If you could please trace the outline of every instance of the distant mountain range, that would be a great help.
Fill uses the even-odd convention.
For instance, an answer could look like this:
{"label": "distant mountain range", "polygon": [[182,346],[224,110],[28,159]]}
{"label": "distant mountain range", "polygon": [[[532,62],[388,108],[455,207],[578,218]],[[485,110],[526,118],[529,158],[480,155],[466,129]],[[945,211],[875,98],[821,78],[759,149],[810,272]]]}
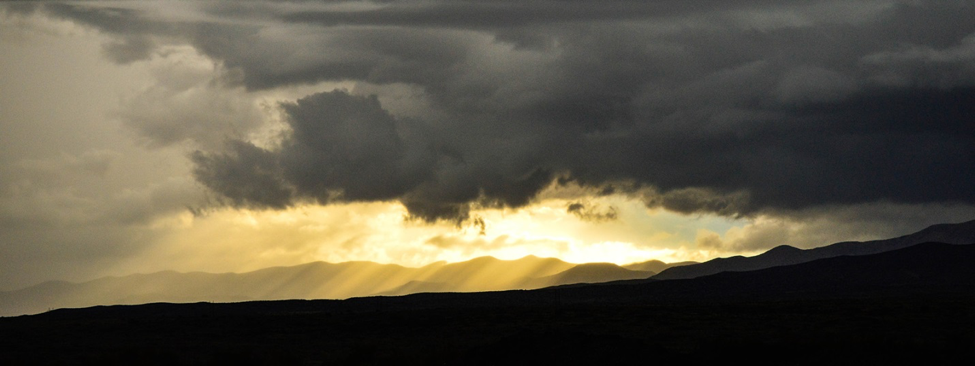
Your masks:
{"label": "distant mountain range", "polygon": [[728,271],[741,272],[804,263],[819,259],[843,256],[853,256],[873,254],[900,249],[927,242],[938,242],[952,244],[975,244],[975,220],[957,224],[944,224],[934,225],[915,233],[891,239],[860,242],[843,242],[821,247],[805,250],[785,245],[779,246],[759,255],[752,257],[739,256],[715,259],[703,263],[667,268],[651,278],[659,280],[683,279],[699,277]]}
{"label": "distant mountain range", "polygon": [[[598,304],[631,306],[684,304],[698,306],[720,304],[820,300],[937,298],[944,299],[975,299],[975,245],[967,245],[926,242],[905,248],[874,254],[825,258],[798,264],[741,272],[725,272],[691,279],[665,280],[614,281],[605,283],[557,286],[527,291],[510,291],[455,294],[439,293],[420,293],[407,296],[383,298],[379,297],[356,298],[329,304],[309,305],[324,308],[331,306],[347,311],[354,309],[371,309],[504,308],[516,306],[557,307],[574,304]],[[294,305],[281,304],[283,308]],[[269,309],[275,305],[267,304]]]}
{"label": "distant mountain range", "polygon": [[[553,363],[561,365],[645,362],[648,356],[658,363],[689,365],[736,363],[767,365],[846,364],[914,365],[919,364],[952,364],[974,357],[975,321],[969,311],[975,303],[975,245],[925,243],[877,254],[824,258],[800,264],[743,272],[726,272],[692,279],[619,281],[601,284],[569,285],[541,289],[458,293],[422,293],[403,296],[380,296],[335,300],[294,300],[224,303],[152,304],[61,309],[32,316],[0,318],[0,334],[11,335],[0,342],[0,364],[330,364],[353,365],[395,364],[414,365],[439,364],[488,365],[534,363]],[[611,266],[599,264],[572,267],[580,273],[618,271]]]}
{"label": "distant mountain range", "polygon": [[[338,300],[299,300],[227,302],[162,303],[60,309],[31,316],[0,318],[0,334],[11,334],[0,343],[0,364],[402,364],[406,365],[449,364],[479,365],[549,363],[562,365],[615,363],[620,360],[688,365],[739,363],[768,365],[821,364],[954,364],[975,357],[975,318],[969,312],[975,304],[975,246],[917,241],[932,238],[956,242],[968,239],[973,223],[936,226],[893,240],[838,244],[809,251],[783,246],[739,263],[774,267],[745,271],[728,271],[686,279],[657,280],[626,268],[604,263],[573,265],[556,259],[529,257],[509,262],[487,257],[454,264],[435,263],[418,269],[362,262],[333,264],[317,263],[237,274],[161,273],[102,279],[79,284],[52,282],[24,290],[18,297],[0,293],[0,303],[6,310],[12,300],[57,302],[120,298],[133,303],[156,297],[216,298],[258,294],[278,298],[306,298],[325,293],[349,295],[360,288],[387,294],[419,292],[403,296],[372,296]],[[565,284],[531,290],[483,291],[506,286],[532,287]],[[567,284],[579,281],[608,280],[628,276],[639,279],[592,284]],[[809,253],[831,253],[837,256],[807,260]],[[650,268],[658,263],[632,265],[632,268]],[[726,258],[691,267],[727,262]],[[480,292],[444,292],[455,288]]]}
{"label": "distant mountain range", "polygon": [[[393,296],[427,292],[476,292],[542,288],[569,284],[596,283],[626,280],[644,280],[630,283],[662,282],[659,288],[668,288],[677,293],[693,292],[684,281],[668,281],[716,275],[735,276],[721,272],[747,272],[750,277],[758,270],[765,275],[781,276],[776,267],[789,268],[783,271],[824,271],[838,273],[834,268],[802,267],[802,264],[827,259],[850,261],[836,257],[867,256],[907,248],[926,242],[957,244],[975,244],[975,222],[935,225],[913,234],[892,239],[863,242],[844,242],[818,248],[803,250],[788,246],[779,246],[757,256],[721,258],[702,263],[687,262],[667,264],[656,260],[622,266],[606,263],[571,264],[558,259],[529,256],[515,260],[501,260],[491,257],[482,257],[459,263],[438,262],[418,268],[368,262],[325,263],[316,262],[295,266],[270,268],[244,273],[163,272],[103,278],[81,283],[53,281],[14,291],[0,292],[0,316],[39,313],[50,309],[113,304],[136,304],[158,302],[236,302],[256,300],[303,299],[340,299],[369,296]],[[741,288],[727,284],[710,291],[742,293]],[[869,276],[880,276],[871,270],[852,268],[846,276],[854,276],[858,270]],[[817,272],[803,275],[812,279],[822,274]],[[766,280],[758,277],[750,280],[759,284]]]}
{"label": "distant mountain range", "polygon": [[5,316],[43,312],[49,309],[114,304],[135,304],[157,302],[236,302],[254,300],[300,299],[334,299],[378,295],[400,295],[421,292],[468,292],[539,288],[572,283],[585,283],[644,278],[656,274],[643,268],[666,269],[669,265],[657,261],[631,265],[630,269],[607,263],[572,264],[557,259],[528,256],[517,260],[501,260],[491,257],[482,257],[459,263],[438,262],[418,268],[368,262],[352,262],[338,263],[316,262],[295,266],[270,268],[244,273],[163,272],[103,278],[81,283],[53,281],[14,291],[0,292],[0,315]]}

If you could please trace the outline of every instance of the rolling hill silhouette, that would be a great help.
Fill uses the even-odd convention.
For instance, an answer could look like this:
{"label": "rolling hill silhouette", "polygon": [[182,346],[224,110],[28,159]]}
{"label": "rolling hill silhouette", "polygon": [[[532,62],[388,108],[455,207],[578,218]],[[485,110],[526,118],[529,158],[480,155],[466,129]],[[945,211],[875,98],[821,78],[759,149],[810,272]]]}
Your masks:
{"label": "rolling hill silhouette", "polygon": [[[740,272],[725,272],[691,279],[623,281],[550,287],[539,289],[457,293],[417,293],[401,296],[360,297],[343,300],[307,300],[257,301],[234,304],[185,304],[185,309],[196,309],[200,306],[223,308],[222,312],[243,314],[260,313],[272,314],[311,311],[371,312],[381,308],[397,310],[568,306],[574,304],[646,305],[651,304],[704,304],[767,301],[863,298],[896,298],[930,294],[975,298],[975,245],[961,245],[929,242],[901,249],[870,255],[825,258],[795,265]],[[82,309],[60,309],[36,316],[62,316],[66,314],[127,314],[131,316],[147,316],[160,311],[161,304],[101,306]],[[172,304],[172,311],[184,305]]]}
{"label": "rolling hill silhouette", "polygon": [[669,268],[652,277],[659,280],[672,279],[683,279],[699,277],[727,271],[747,271],[808,262],[818,259],[849,255],[867,255],[899,249],[926,242],[940,242],[952,244],[975,244],[975,220],[962,223],[934,225],[915,233],[891,239],[860,242],[843,242],[821,247],[803,250],[786,245],[779,246],[759,255],[752,257],[739,256],[715,259],[702,263]]}
{"label": "rolling hill silhouette", "polygon": [[643,279],[647,278],[655,274],[655,272],[630,270],[610,263],[588,263],[581,264],[567,270],[551,276],[539,278],[533,282],[540,287],[544,287],[560,285],[594,283],[607,282],[620,280]]}
{"label": "rolling hill silhouette", "polygon": [[656,302],[676,301],[734,300],[838,298],[886,296],[906,296],[928,293],[951,294],[975,297],[975,246],[928,242],[900,249],[875,254],[826,258],[793,265],[781,266],[750,271],[726,272],[690,279],[653,281],[636,283],[605,284],[600,286],[581,286],[559,289],[562,301]]}
{"label": "rolling hill silhouette", "polygon": [[643,271],[659,273],[671,267],[691,265],[692,264],[696,264],[699,262],[690,261],[670,263],[666,263],[658,260],[651,260],[649,261],[627,264],[622,267],[624,268],[636,271]]}
{"label": "rolling hill silhouette", "polygon": [[794,265],[739,272],[725,272],[691,279],[663,280],[618,281],[586,285],[559,286],[526,291],[509,291],[466,293],[422,293],[390,298],[357,298],[341,301],[350,307],[375,308],[380,302],[387,306],[401,309],[528,306],[544,306],[599,303],[625,305],[669,304],[674,303],[706,303],[799,300],[849,298],[894,298],[930,294],[958,296],[975,298],[975,246],[928,242],[905,248],[869,255],[825,258]]}
{"label": "rolling hill silhouette", "polygon": [[[850,364],[912,365],[917,364],[954,364],[975,355],[975,318],[969,311],[975,304],[975,245],[926,243],[876,254],[825,258],[799,264],[742,272],[727,272],[691,279],[618,282],[527,290],[462,293],[424,293],[393,297],[369,297],[344,300],[295,300],[218,303],[121,305],[59,310],[31,316],[0,318],[0,334],[18,335],[0,342],[0,364],[340,364],[344,365],[509,364],[556,362],[562,365],[644,362],[648,359],[667,364],[698,365],[737,363],[764,365]],[[598,264],[580,267],[580,272],[613,268]]]}
{"label": "rolling hill silhouette", "polygon": [[602,270],[580,270],[568,272],[578,266],[557,259],[528,256],[517,260],[501,260],[491,257],[482,257],[463,262],[447,264],[439,262],[418,268],[368,262],[352,262],[338,263],[314,262],[296,266],[268,268],[246,273],[205,273],[201,272],[181,273],[171,271],[115,277],[107,277],[81,283],[57,281],[48,282],[16,291],[0,292],[0,315],[14,315],[40,312],[55,308],[78,307],[114,304],[134,304],[158,302],[234,302],[255,300],[310,299],[339,299],[375,295],[400,295],[421,292],[465,292],[528,289],[571,283],[599,282],[648,277],[652,272],[633,271],[608,263]]}
{"label": "rolling hill silhouette", "polygon": [[[482,257],[459,263],[438,262],[418,268],[368,262],[325,263],[317,262],[288,267],[275,267],[244,273],[163,272],[103,278],[81,283],[53,281],[14,291],[0,292],[0,316],[36,313],[55,308],[80,307],[113,304],[134,304],[158,302],[235,302],[255,300],[312,299],[342,299],[375,295],[392,296],[428,292],[469,292],[535,289],[559,285],[643,279],[666,280],[697,278],[725,272],[741,272],[793,265],[842,256],[863,256],[905,248],[923,242],[934,241],[958,244],[975,243],[975,220],[966,223],[935,225],[913,234],[892,239],[863,242],[843,242],[823,247],[805,250],[782,245],[757,256],[722,258],[702,263],[687,262],[668,264],[657,261],[630,264],[622,267],[609,263],[572,264],[557,259],[529,256],[515,260],[501,260],[491,257]],[[693,293],[681,282],[658,285],[682,293]],[[719,293],[734,287],[711,289]],[[654,276],[654,269],[663,270]]]}

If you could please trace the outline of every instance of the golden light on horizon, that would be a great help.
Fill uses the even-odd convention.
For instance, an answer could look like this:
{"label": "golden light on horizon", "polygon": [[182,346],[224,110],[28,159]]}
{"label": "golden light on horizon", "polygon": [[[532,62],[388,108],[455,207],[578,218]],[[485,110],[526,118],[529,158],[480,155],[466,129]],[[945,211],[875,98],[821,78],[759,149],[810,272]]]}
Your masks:
{"label": "golden light on horizon", "polygon": [[222,208],[197,217],[185,212],[158,220],[151,225],[160,234],[144,254],[109,270],[117,274],[163,270],[222,272],[241,272],[276,266],[288,266],[317,261],[332,262],[367,261],[411,267],[420,267],[436,262],[463,262],[477,257],[490,256],[506,261],[530,256],[555,258],[572,263],[607,262],[620,265],[651,260],[670,262],[701,259],[702,254],[694,249],[693,236],[672,231],[670,221],[682,218],[673,214],[650,210],[637,200],[623,196],[588,197],[587,204],[593,207],[611,207],[619,214],[614,220],[584,220],[566,209],[574,200],[547,198],[518,209],[481,209],[472,211],[471,216],[484,221],[483,231],[469,220],[459,225],[452,222],[427,223],[407,219],[406,208],[396,202],[354,203],[326,205],[304,205],[282,210],[254,210]]}

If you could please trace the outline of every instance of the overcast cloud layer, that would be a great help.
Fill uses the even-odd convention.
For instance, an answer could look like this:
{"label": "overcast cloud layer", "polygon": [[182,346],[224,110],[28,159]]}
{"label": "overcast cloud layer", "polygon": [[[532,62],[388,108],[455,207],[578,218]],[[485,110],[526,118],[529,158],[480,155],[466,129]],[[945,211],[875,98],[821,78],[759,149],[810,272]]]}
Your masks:
{"label": "overcast cloud layer", "polygon": [[[45,11],[88,24],[119,38],[105,50],[116,62],[131,62],[148,55],[153,45],[185,41],[239,75],[241,84],[251,90],[324,81],[359,81],[375,85],[404,84],[416,89],[415,101],[430,107],[417,117],[402,118],[388,110],[375,97],[333,92],[311,95],[283,107],[291,130],[278,147],[267,149],[242,140],[230,142],[225,150],[212,145],[194,154],[197,180],[239,205],[278,208],[301,202],[400,200],[417,216],[428,219],[465,217],[469,203],[517,207],[525,204],[555,178],[596,187],[611,185],[653,189],[646,203],[678,211],[741,215],[830,204],[959,202],[975,204],[975,122],[975,5],[962,1],[802,1],[773,6],[751,1],[443,1],[368,3],[251,3],[243,7],[220,4],[183,5],[183,11],[166,13],[153,8],[115,9],[72,4],[46,5]],[[146,129],[144,133],[165,143],[179,133]]]}

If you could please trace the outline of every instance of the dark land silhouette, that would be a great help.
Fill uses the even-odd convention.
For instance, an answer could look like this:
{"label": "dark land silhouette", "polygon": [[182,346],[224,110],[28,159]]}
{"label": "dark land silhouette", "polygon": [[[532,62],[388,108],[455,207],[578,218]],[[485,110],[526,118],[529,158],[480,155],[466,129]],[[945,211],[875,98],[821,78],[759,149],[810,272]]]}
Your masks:
{"label": "dark land silhouette", "polygon": [[743,272],[729,272],[683,280],[637,280],[525,290],[470,293],[433,293],[340,300],[302,300],[231,303],[154,304],[54,310],[40,315],[0,318],[0,364],[217,364],[404,365],[610,364],[635,363],[705,365],[738,363],[761,365],[852,364],[958,364],[975,354],[975,246],[930,242],[875,254],[818,259],[800,264]]}
{"label": "dark land silhouette", "polygon": [[[602,282],[649,277],[657,272],[641,269],[647,264],[637,264],[638,268],[630,269],[607,263],[572,264],[557,259],[528,256],[515,260],[502,260],[491,257],[482,257],[463,262],[447,264],[440,262],[417,268],[360,261],[340,263],[314,262],[296,266],[270,268],[244,273],[182,273],[171,271],[115,277],[107,277],[80,283],[53,281],[14,291],[0,292],[0,316],[8,316],[38,313],[54,308],[69,308],[116,304],[135,304],[157,302],[235,302],[256,300],[305,299],[339,299],[377,295],[401,295],[422,292],[468,292],[519,289],[533,289],[565,284]],[[665,269],[669,264],[659,262],[650,264],[652,268]]]}
{"label": "dark land silhouette", "polygon": [[805,250],[785,245],[781,245],[754,257],[737,256],[726,258],[719,258],[702,263],[676,266],[659,271],[653,278],[658,279],[682,279],[699,277],[727,271],[747,271],[803,263],[818,259],[849,255],[847,256],[874,254],[899,249],[926,242],[938,242],[954,244],[968,244],[975,243],[975,220],[962,223],[934,225],[915,233],[890,239],[861,242],[843,242]]}

